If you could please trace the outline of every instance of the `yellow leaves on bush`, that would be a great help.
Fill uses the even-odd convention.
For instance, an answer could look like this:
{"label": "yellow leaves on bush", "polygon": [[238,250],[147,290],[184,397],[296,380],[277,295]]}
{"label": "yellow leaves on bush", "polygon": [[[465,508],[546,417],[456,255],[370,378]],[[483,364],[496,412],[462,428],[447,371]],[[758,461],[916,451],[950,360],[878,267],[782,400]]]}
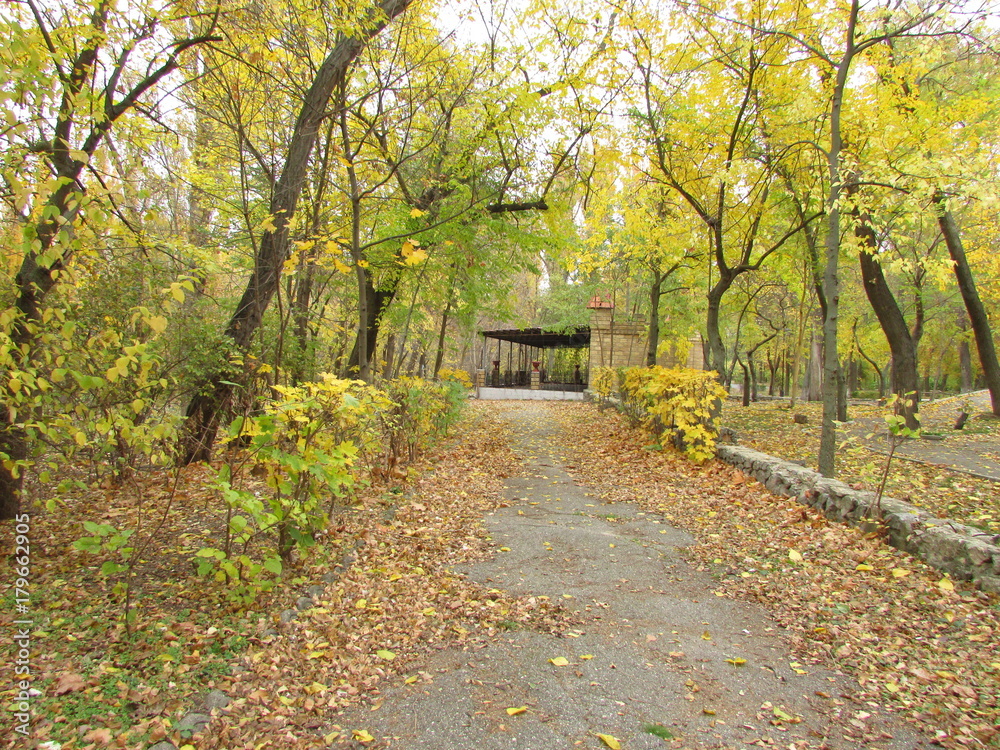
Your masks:
{"label": "yellow leaves on bush", "polygon": [[656,366],[625,369],[621,384],[623,407],[636,421],[641,421],[645,428],[655,433],[672,432],[679,438],[681,449],[693,461],[700,464],[713,456],[718,432],[714,423],[726,394],[724,387],[718,381],[716,373],[683,368],[673,369]]}
{"label": "yellow leaves on bush", "polygon": [[592,369],[590,381],[590,388],[603,399],[607,399],[616,394],[618,390],[618,371],[614,367],[600,366]]}

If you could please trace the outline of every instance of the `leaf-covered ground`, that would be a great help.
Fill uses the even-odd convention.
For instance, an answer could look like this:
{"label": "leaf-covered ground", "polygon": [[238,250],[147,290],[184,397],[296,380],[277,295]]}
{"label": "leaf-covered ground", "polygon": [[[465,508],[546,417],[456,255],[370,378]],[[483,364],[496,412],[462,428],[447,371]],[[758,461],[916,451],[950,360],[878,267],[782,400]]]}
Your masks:
{"label": "leaf-covered ground", "polygon": [[[167,475],[141,477],[142,494],[133,487],[83,490],[53,513],[32,513],[32,686],[42,694],[33,700],[33,739],[69,748],[143,748],[163,738],[184,746],[176,721],[207,691],[217,687],[234,699],[227,712],[196,745],[202,747],[318,747],[328,745],[340,730],[327,719],[338,707],[377,696],[379,683],[390,673],[404,673],[415,656],[447,645],[486,638],[501,627],[558,627],[563,617],[546,602],[477,587],[449,571],[451,565],[480,556],[487,549],[480,518],[501,501],[502,480],[513,462],[501,433],[487,417],[469,418],[449,445],[411,468],[407,487],[372,487],[355,506],[338,510],[323,546],[288,573],[283,590],[260,597],[249,612],[229,604],[220,585],[194,575],[193,555],[225,526],[218,498],[205,490],[204,467],[185,469],[175,492]],[[114,581],[97,572],[104,559],[72,549],[86,520],[130,528],[141,514],[152,524],[169,501],[173,507],[147,550],[137,574],[136,621],[129,633],[122,624],[123,601],[109,591]],[[3,730],[9,746],[18,746],[10,713],[3,712]],[[13,604],[8,592],[1,624],[10,633]],[[10,557],[6,553],[0,564],[4,580],[14,580]],[[297,605],[306,607],[289,623],[281,623],[279,615]],[[323,589],[311,605],[301,599],[312,585]],[[5,684],[4,699],[14,696]]]}
{"label": "leaf-covered ground", "polygon": [[803,663],[830,663],[854,675],[862,685],[861,693],[852,697],[862,709],[866,702],[891,703],[947,748],[1000,746],[1000,648],[1000,599],[949,579],[916,559],[856,530],[831,522],[793,500],[771,496],[758,482],[716,461],[697,468],[675,453],[650,450],[650,437],[626,425],[618,414],[581,404],[554,411],[572,437],[565,447],[574,453],[583,480],[602,489],[607,498],[635,501],[695,535],[700,542],[690,550],[695,561],[718,577],[717,595],[754,599],[764,604],[792,632]]}
{"label": "leaf-covered ground", "polygon": [[[229,603],[219,585],[196,576],[190,559],[224,523],[218,499],[206,490],[203,468],[187,468],[174,488],[172,477],[150,474],[123,488],[96,486],[69,499],[54,513],[32,513],[32,635],[34,738],[52,748],[144,748],[162,737],[184,746],[175,724],[202,693],[218,687],[234,699],[194,747],[322,747],[351,737],[353,728],[337,726],[337,711],[361,703],[375,708],[386,683],[429,681],[418,665],[428,652],[454,645],[475,646],[514,626],[561,631],[567,617],[544,600],[483,588],[450,571],[453,566],[489,552],[481,517],[502,502],[503,478],[518,465],[488,403],[475,406],[451,442],[412,467],[405,486],[372,486],[353,507],[338,509],[322,548],[288,572],[281,591],[262,596],[248,612]],[[634,500],[697,536],[691,559],[718,578],[716,595],[759,600],[793,633],[804,669],[817,662],[843,669],[861,681],[862,693],[843,698],[863,713],[867,702],[894,705],[947,748],[997,746],[1000,610],[997,599],[952,582],[918,561],[852,529],[836,525],[789,500],[771,497],[756,483],[717,463],[697,468],[678,455],[649,449],[650,438],[626,426],[617,414],[587,405],[559,403],[538,406],[563,427],[562,442],[582,480],[613,499]],[[136,621],[129,633],[120,622],[124,604],[98,569],[104,559],[73,550],[84,520],[132,527],[141,513],[151,540],[137,574]],[[4,548],[0,571],[12,581],[11,548]],[[14,616],[9,592],[1,620],[8,633]],[[163,527],[154,526],[167,501],[174,505]],[[2,718],[10,746],[17,745],[7,712]],[[280,613],[302,607],[290,622],[281,622]],[[314,586],[315,601],[301,598]]]}
{"label": "leaf-covered ground", "polygon": [[[953,519],[993,533],[1000,533],[1000,483],[972,475],[980,461],[1000,462],[1000,421],[971,407],[972,417],[962,431],[952,429],[963,404],[962,397],[921,404],[922,430],[943,437],[942,441],[908,440],[899,450],[908,457],[896,456],[890,464],[885,494],[917,505],[939,516]],[[792,410],[786,400],[757,402],[745,407],[730,399],[724,406],[723,423],[737,431],[738,443],[787,460],[799,461],[815,470],[820,438],[821,404],[799,402]],[[837,477],[857,487],[876,490],[885,467],[889,443],[884,418],[890,412],[874,403],[852,403],[848,414],[852,421],[837,434],[841,445],[837,455]],[[963,462],[969,471],[953,471],[947,464]],[[804,415],[808,421],[804,424],[793,422],[794,414]]]}

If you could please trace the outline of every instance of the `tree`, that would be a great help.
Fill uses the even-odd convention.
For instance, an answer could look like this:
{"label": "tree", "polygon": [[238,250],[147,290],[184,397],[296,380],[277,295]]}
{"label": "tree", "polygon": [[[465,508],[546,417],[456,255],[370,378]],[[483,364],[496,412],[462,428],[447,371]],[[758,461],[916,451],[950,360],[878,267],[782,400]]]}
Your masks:
{"label": "tree", "polygon": [[[269,204],[269,221],[255,254],[253,269],[245,290],[224,331],[238,350],[247,350],[279,285],[282,269],[289,256],[290,228],[307,174],[311,155],[322,125],[329,115],[328,106],[334,93],[343,86],[350,66],[369,39],[381,32],[390,21],[405,11],[411,0],[383,0],[358,12],[355,24],[350,33],[339,33],[305,93]],[[183,459],[185,463],[209,459],[223,409],[233,393],[234,384],[217,373],[191,401],[186,409],[187,425]]]}
{"label": "tree", "polygon": [[[822,215],[821,211],[802,218],[787,216],[787,196],[781,191],[779,165],[789,152],[774,146],[770,137],[789,92],[778,93],[768,84],[772,65],[786,62],[786,40],[743,28],[719,29],[713,18],[699,13],[691,16],[692,28],[684,45],[668,41],[668,31],[651,29],[649,19],[633,19],[631,49],[641,97],[630,113],[638,136],[646,145],[650,176],[675,191],[694,213],[707,236],[710,281],[706,300],[707,366],[726,376],[726,351],[720,330],[720,315],[723,299],[739,276],[756,270],[798,233]],[[688,60],[691,48],[702,51]],[[790,149],[802,148],[797,142]]]}
{"label": "tree", "polygon": [[[198,32],[173,34],[187,25],[184,17],[161,19],[157,8],[119,10],[104,0],[89,8],[43,7],[31,2],[10,8],[4,25],[8,43],[1,87],[9,96],[8,122],[22,122],[4,131],[6,197],[15,214],[23,252],[11,296],[17,313],[10,323],[9,346],[18,353],[14,367],[30,369],[45,302],[80,249],[78,229],[87,222],[99,220],[104,186],[94,164],[116,124],[133,111],[150,111],[158,87],[180,68],[182,55],[193,47],[220,39],[215,35],[216,13],[190,20]],[[18,514],[22,479],[20,466],[28,454],[28,438],[9,401],[0,422],[0,454],[5,458],[0,473],[0,520]],[[159,49],[147,55],[132,54],[139,49]]]}

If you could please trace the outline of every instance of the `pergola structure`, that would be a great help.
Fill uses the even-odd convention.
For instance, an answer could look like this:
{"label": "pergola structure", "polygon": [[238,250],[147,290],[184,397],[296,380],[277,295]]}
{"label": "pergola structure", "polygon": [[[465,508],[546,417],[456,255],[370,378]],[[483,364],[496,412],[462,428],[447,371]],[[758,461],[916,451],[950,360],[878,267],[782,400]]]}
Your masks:
{"label": "pergola structure", "polygon": [[532,388],[533,373],[537,373],[535,388],[550,390],[564,390],[581,391],[587,386],[587,375],[577,364],[572,371],[565,370],[548,371],[545,360],[546,353],[555,349],[588,349],[588,371],[589,369],[589,351],[591,340],[590,326],[579,326],[563,331],[547,331],[540,328],[515,329],[483,331],[482,369],[485,373],[485,386]]}

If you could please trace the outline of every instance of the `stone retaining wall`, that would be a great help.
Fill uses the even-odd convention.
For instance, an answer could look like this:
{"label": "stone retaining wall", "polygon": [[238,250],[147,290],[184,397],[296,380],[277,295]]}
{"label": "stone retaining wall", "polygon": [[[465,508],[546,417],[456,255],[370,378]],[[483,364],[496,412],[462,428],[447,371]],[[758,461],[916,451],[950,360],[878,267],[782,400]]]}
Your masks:
{"label": "stone retaining wall", "polygon": [[[890,544],[912,554],[957,579],[971,580],[983,590],[1000,593],[1000,535],[992,535],[978,529],[937,517],[905,502],[884,496],[881,503],[882,515],[888,528]],[[854,490],[843,482],[823,477],[815,471],[742,446],[720,444],[717,449],[719,459],[754,477],[774,494],[792,497],[823,512],[831,520],[858,526],[874,517],[875,492]]]}

